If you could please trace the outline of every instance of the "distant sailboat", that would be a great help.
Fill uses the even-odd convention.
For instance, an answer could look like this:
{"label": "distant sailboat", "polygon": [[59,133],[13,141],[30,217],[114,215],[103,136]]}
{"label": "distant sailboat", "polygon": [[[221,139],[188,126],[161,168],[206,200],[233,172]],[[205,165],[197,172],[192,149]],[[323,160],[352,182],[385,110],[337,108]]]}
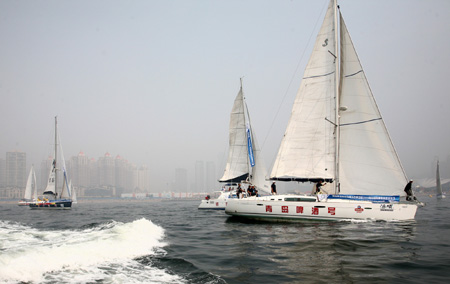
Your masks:
{"label": "distant sailboat", "polygon": [[71,192],[72,196],[72,204],[76,204],[77,202],[77,198],[76,191],[77,190],[73,189],[71,180],[69,183],[69,192]]}
{"label": "distant sailboat", "polygon": [[[31,209],[70,209],[72,205],[71,195],[69,186],[67,173],[65,165],[63,153],[61,152],[62,162],[58,164],[58,146],[60,146],[62,152],[62,148],[58,138],[59,138],[57,130],[57,117],[55,117],[55,135],[54,156],[49,175],[47,186],[42,196],[38,198],[36,202],[28,204]],[[58,194],[58,176],[57,171],[59,171],[62,170],[63,176],[63,180],[61,189]],[[62,169],[58,168],[59,165]]]}
{"label": "distant sailboat", "polygon": [[440,175],[439,166],[439,161],[437,161],[436,178],[436,186],[437,196],[436,194],[437,199],[442,199],[446,197],[442,190]]}
{"label": "distant sailboat", "polygon": [[227,162],[224,173],[219,182],[226,184],[216,199],[206,199],[201,202],[198,209],[215,209],[224,210],[228,200],[233,198],[237,199],[236,185],[243,183],[254,185],[259,193],[269,193],[269,185],[265,178],[267,171],[261,156],[261,151],[257,143],[251,124],[248,110],[243,92],[242,79],[240,89],[235,99],[230,116],[229,133],[229,150]]}
{"label": "distant sailboat", "polygon": [[18,205],[21,206],[27,206],[31,203],[36,201],[37,195],[37,188],[36,177],[34,169],[34,167],[32,166],[28,177],[26,186],[25,191],[24,198],[19,201]]}
{"label": "distant sailboat", "polygon": [[354,219],[399,220],[414,219],[419,203],[413,198],[408,202],[405,197],[405,186],[408,180],[390,138],[372,93],[344,21],[335,0],[331,0],[308,63],[294,104],[289,122],[270,176],[271,180],[303,182],[312,182],[316,184],[318,195],[280,195],[233,200],[228,203],[225,212],[230,215],[246,218],[269,220],[320,219],[325,220]]}

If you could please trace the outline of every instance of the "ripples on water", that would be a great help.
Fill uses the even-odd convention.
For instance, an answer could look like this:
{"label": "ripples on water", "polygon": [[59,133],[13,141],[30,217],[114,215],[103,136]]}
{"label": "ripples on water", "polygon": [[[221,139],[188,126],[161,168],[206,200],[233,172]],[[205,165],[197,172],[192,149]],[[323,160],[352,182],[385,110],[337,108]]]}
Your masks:
{"label": "ripples on water", "polygon": [[330,222],[307,221],[296,223],[251,223],[228,217],[223,211],[205,211],[197,209],[199,201],[103,202],[78,203],[71,211],[36,211],[10,204],[0,204],[0,282],[17,283],[21,281],[32,283],[301,283],[353,283],[357,282],[384,283],[404,282],[409,283],[446,283],[450,276],[449,217],[449,201],[423,197],[428,206],[419,209],[416,220],[411,222],[364,222],[360,221]]}

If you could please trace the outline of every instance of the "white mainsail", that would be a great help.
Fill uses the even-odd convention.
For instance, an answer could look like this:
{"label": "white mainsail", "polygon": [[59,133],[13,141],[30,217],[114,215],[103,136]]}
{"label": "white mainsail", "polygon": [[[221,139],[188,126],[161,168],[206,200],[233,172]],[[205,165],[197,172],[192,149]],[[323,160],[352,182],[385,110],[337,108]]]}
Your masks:
{"label": "white mainsail", "polygon": [[235,99],[230,116],[229,131],[229,152],[224,174],[218,182],[239,182],[246,179],[249,174],[248,159],[246,130],[245,117],[244,101],[242,85]]}
{"label": "white mainsail", "polygon": [[24,199],[25,199],[29,200],[37,197],[37,190],[36,177],[34,169],[34,167],[32,166],[28,177],[26,186],[25,190]]}
{"label": "white mainsail", "polygon": [[407,182],[406,176],[391,140],[374,98],[345,24],[341,14],[340,18],[341,52],[341,88],[339,102],[340,104],[339,169],[340,194],[351,194],[404,195],[403,189]]}
{"label": "white mainsail", "polygon": [[321,179],[334,183],[334,189],[331,193],[371,195],[404,195],[403,189],[407,182],[406,176],[383,121],[342,17],[340,15],[340,55],[337,52],[336,2],[331,0],[323,23],[317,37],[311,57],[307,65],[292,111],[291,117],[270,176],[271,180],[317,181]]}
{"label": "white mainsail", "polygon": [[324,20],[316,40],[312,54],[305,70],[301,85],[295,100],[289,122],[270,176],[271,179],[280,180],[314,181],[320,179],[334,179],[335,161],[334,124],[326,120],[335,121],[335,93],[337,54],[335,46],[334,8],[331,1]]}

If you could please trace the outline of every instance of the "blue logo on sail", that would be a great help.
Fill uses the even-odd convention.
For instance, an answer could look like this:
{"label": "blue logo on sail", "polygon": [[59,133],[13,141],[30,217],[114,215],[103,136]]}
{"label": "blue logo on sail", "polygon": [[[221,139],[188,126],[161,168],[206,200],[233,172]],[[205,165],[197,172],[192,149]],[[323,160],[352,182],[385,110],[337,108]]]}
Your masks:
{"label": "blue logo on sail", "polygon": [[247,127],[246,131],[247,133],[247,138],[248,144],[247,142],[248,147],[248,151],[249,159],[251,167],[254,167],[255,165],[254,157],[253,153],[251,137],[250,130],[248,126]]}

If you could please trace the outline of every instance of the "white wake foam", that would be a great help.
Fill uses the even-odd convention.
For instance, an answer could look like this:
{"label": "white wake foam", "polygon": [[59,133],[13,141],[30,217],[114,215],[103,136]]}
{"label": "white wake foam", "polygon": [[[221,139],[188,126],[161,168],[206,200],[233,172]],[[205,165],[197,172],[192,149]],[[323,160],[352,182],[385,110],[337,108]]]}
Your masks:
{"label": "white wake foam", "polygon": [[181,279],[162,270],[142,265],[132,259],[140,256],[153,255],[160,252],[166,244],[163,242],[164,230],[145,218],[128,223],[112,223],[102,228],[92,228],[79,231],[61,230],[40,230],[26,226],[0,221],[0,282],[15,282],[19,281],[44,282],[87,282],[99,279],[109,283],[141,283],[145,282],[182,283]]}

